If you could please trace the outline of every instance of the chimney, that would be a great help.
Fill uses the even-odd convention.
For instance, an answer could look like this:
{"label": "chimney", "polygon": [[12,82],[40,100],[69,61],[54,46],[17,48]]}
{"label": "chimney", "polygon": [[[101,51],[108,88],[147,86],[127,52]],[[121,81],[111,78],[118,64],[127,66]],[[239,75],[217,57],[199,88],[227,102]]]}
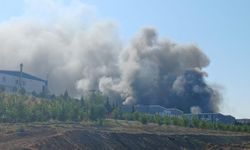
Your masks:
{"label": "chimney", "polygon": [[22,81],[23,67],[23,63],[21,63],[20,66],[20,75],[19,84],[21,90],[22,87]]}
{"label": "chimney", "polygon": [[20,72],[22,75],[23,69],[23,63],[21,63],[20,66]]}

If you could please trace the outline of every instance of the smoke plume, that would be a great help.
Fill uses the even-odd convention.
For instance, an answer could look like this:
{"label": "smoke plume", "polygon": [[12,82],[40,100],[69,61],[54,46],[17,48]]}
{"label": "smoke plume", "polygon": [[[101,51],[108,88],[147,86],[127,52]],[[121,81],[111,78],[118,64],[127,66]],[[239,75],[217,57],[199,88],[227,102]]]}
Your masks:
{"label": "smoke plume", "polygon": [[[25,66],[23,71],[45,78],[48,74],[49,84],[49,88],[52,93],[59,94],[67,90],[71,95],[76,96],[83,95],[92,90],[98,90],[109,97],[111,101],[128,105],[137,104],[157,104],[162,106],[179,108],[185,112],[190,112],[192,108],[199,108],[199,111],[206,112],[217,112],[220,100],[220,96],[217,90],[210,86],[205,81],[206,73],[201,70],[209,65],[209,58],[195,45],[182,45],[163,38],[159,38],[155,28],[144,28],[140,30],[127,46],[123,46],[123,42],[120,39],[115,23],[104,21],[99,21],[95,17],[91,18],[91,7],[79,2],[73,2],[66,6],[54,1],[45,1],[38,4],[34,1],[28,7],[23,16],[12,18],[6,21],[0,22],[0,67],[3,69],[16,69],[19,63],[23,62]],[[47,15],[44,16],[42,8],[46,8]],[[39,9],[35,8],[39,5]]]}

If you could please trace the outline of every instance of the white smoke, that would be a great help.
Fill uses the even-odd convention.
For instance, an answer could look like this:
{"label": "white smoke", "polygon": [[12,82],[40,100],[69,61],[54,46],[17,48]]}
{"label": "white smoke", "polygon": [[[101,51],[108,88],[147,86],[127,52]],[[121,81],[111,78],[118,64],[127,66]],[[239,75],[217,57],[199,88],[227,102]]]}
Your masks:
{"label": "white smoke", "polygon": [[86,18],[87,15],[91,15],[89,12],[89,7],[82,3],[78,2],[73,2],[66,6],[59,2],[46,0],[47,1],[27,1],[27,7],[23,16],[12,18],[6,21],[0,23],[0,67],[3,69],[16,69],[19,63],[23,62],[25,66],[24,71],[40,76],[44,78],[49,74],[49,86],[50,90],[57,94],[59,94],[66,90],[73,94],[77,94],[77,89],[81,90],[95,89],[98,84],[98,80],[104,76],[117,76],[117,57],[119,54],[121,42],[117,33],[115,24],[111,22],[95,21],[97,22],[90,22],[88,17]]}
{"label": "white smoke", "polygon": [[[194,70],[191,72],[202,72],[201,69],[209,65],[209,60],[205,54],[195,45],[183,45],[172,42],[168,40],[159,38],[154,28],[145,28],[140,31],[127,47],[123,47],[115,23],[106,21],[99,21],[94,14],[93,7],[86,5],[79,1],[73,1],[66,5],[55,0],[36,1],[28,0],[24,15],[7,20],[0,23],[0,68],[5,69],[15,69],[21,61],[25,64],[24,71],[45,78],[48,73],[49,77],[49,89],[56,94],[60,94],[67,90],[72,96],[78,96],[86,93],[91,90],[98,90],[109,96],[110,99],[119,103],[130,104],[140,103],[169,105],[178,107],[182,104],[178,101],[183,99],[179,94],[187,93],[185,85],[191,83],[184,74],[186,70]],[[210,96],[213,90],[203,84],[192,86],[192,91],[201,94],[207,93],[207,99],[204,99],[199,106],[207,103],[213,105],[217,105],[217,94],[210,99]],[[176,102],[172,102],[174,97],[166,97],[174,91],[176,91]],[[213,106],[206,109],[214,112]],[[195,106],[187,102],[182,105]]]}
{"label": "white smoke", "polygon": [[198,114],[202,112],[201,108],[198,106],[193,106],[189,109],[192,109],[189,111],[193,114]]}

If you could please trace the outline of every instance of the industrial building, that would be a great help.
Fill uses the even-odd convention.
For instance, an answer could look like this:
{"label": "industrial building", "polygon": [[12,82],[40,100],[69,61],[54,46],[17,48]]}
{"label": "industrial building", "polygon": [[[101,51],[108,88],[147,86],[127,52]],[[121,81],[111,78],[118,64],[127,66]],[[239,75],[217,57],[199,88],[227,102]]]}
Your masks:
{"label": "industrial building", "polygon": [[[190,121],[194,118],[200,119],[201,120],[208,121],[214,123],[233,124],[235,124],[236,123],[236,118],[230,115],[224,115],[220,113],[207,113],[189,114],[184,114],[183,111],[180,110],[175,108],[166,108],[159,105],[138,105],[130,106],[122,105],[120,109],[124,112],[136,112],[152,114],[158,114],[162,116],[177,117],[185,117],[189,119]],[[246,124],[250,122],[250,121],[246,119],[241,119],[243,120],[237,120],[237,121],[243,123],[241,124]]]}
{"label": "industrial building", "polygon": [[185,114],[184,116],[191,120],[193,118],[197,118],[201,120],[208,121],[215,123],[233,124],[235,124],[236,120],[233,116],[229,115],[224,115],[220,113],[200,113],[196,114]]}
{"label": "industrial building", "polygon": [[34,92],[38,94],[44,92],[46,92],[48,89],[48,81],[35,76],[31,75],[27,73],[23,72],[23,64],[20,64],[20,69],[19,71],[1,70],[0,71],[0,90],[6,92],[17,92],[21,90],[26,93],[29,94],[34,93]]}
{"label": "industrial building", "polygon": [[238,119],[236,120],[238,124],[245,124],[250,125],[250,119]]}
{"label": "industrial building", "polygon": [[122,107],[121,105],[121,110],[124,112],[134,112],[132,111],[136,112],[152,114],[158,114],[162,116],[178,117],[183,115],[183,112],[181,110],[174,108],[166,108],[159,105],[141,105],[127,106],[123,105]]}

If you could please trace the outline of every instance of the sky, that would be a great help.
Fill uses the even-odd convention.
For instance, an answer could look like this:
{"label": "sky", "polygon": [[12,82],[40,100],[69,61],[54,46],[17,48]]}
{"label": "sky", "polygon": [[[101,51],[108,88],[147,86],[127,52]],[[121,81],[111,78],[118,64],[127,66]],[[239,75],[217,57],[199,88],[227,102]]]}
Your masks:
{"label": "sky", "polygon": [[[165,0],[116,0],[79,0],[91,6],[95,11],[95,15],[100,19],[113,21],[117,24],[121,37],[125,42],[130,40],[141,27],[150,26],[156,28],[161,37],[165,37],[173,41],[180,43],[194,43],[204,51],[210,59],[211,63],[205,70],[209,75],[206,82],[220,86],[224,99],[220,107],[222,113],[232,115],[238,118],[250,118],[250,112],[249,108],[250,104],[250,78],[250,60],[248,59],[250,55],[250,10],[249,8],[250,4],[249,0]],[[0,0],[0,23],[14,17],[21,16],[25,11],[25,0]],[[61,0],[65,5],[69,4],[71,0]]]}

